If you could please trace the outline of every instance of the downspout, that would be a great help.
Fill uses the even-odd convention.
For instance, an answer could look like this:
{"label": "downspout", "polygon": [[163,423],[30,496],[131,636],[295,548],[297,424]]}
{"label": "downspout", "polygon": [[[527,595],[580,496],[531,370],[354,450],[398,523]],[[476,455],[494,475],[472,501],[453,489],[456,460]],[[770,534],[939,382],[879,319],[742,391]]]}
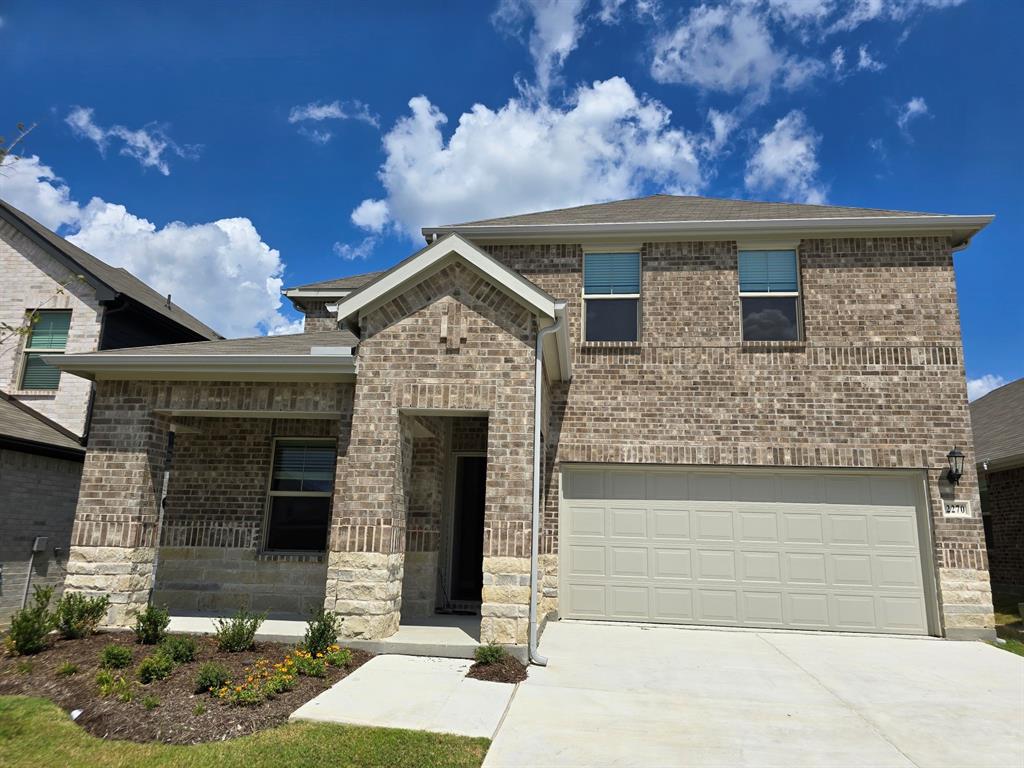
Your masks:
{"label": "downspout", "polygon": [[564,325],[564,312],[556,311],[554,324],[539,331],[536,338],[535,371],[533,470],[532,520],[531,531],[531,567],[529,615],[529,641],[528,648],[529,658],[532,663],[541,666],[547,666],[548,659],[537,652],[537,593],[540,525],[540,479],[541,441],[543,354],[543,343],[547,336],[558,332]]}

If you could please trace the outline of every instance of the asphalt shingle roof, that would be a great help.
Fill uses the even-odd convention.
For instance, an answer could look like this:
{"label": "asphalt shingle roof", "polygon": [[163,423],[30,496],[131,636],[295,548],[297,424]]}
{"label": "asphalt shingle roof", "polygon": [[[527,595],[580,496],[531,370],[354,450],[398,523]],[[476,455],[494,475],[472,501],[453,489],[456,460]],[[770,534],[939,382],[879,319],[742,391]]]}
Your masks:
{"label": "asphalt shingle roof", "polygon": [[17,401],[6,393],[0,391],[0,438],[4,437],[37,444],[78,451],[84,453],[85,449],[79,441],[72,436],[70,432],[56,425],[26,405]]}
{"label": "asphalt shingle roof", "polygon": [[333,290],[351,291],[360,288],[374,280],[382,274],[382,271],[377,271],[331,279],[313,283],[296,286],[285,290],[320,290],[324,291]]}
{"label": "asphalt shingle roof", "polygon": [[972,402],[970,409],[977,462],[988,461],[993,462],[1018,456],[1024,456],[1024,377],[1001,387]]}
{"label": "asphalt shingle roof", "polygon": [[359,340],[348,330],[330,330],[310,333],[182,343],[108,350],[100,352],[88,353],[87,357],[94,358],[146,355],[309,355],[311,346],[334,347],[355,347]]}

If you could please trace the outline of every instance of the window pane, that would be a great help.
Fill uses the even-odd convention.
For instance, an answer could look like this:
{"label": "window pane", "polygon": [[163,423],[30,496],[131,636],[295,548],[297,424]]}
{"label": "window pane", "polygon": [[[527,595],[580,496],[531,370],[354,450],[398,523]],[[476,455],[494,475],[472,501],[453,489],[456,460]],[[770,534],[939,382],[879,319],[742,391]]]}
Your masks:
{"label": "window pane", "polygon": [[586,341],[638,341],[638,299],[587,299],[586,303]]}
{"label": "window pane", "polygon": [[752,341],[797,340],[799,336],[797,317],[797,307],[798,297],[758,298],[741,297],[743,339]]}
{"label": "window pane", "polygon": [[739,256],[739,276],[741,292],[794,292],[798,290],[796,251],[785,251],[740,251]]}
{"label": "window pane", "polygon": [[47,349],[64,350],[66,346],[71,315],[70,311],[47,310],[38,312],[36,321],[32,326],[26,346],[35,349]]}
{"label": "window pane", "polygon": [[268,526],[267,550],[278,550],[325,551],[330,514],[330,497],[272,497]]}
{"label": "window pane", "polygon": [[273,491],[330,492],[333,483],[336,449],[334,443],[306,443],[278,442],[271,485]]}
{"label": "window pane", "polygon": [[584,277],[585,293],[594,295],[611,294],[636,294],[640,292],[640,253],[627,253],[617,254],[609,253],[607,254],[584,254]]}
{"label": "window pane", "polygon": [[40,353],[26,353],[21,388],[27,390],[50,390],[59,388],[60,370],[42,361]]}

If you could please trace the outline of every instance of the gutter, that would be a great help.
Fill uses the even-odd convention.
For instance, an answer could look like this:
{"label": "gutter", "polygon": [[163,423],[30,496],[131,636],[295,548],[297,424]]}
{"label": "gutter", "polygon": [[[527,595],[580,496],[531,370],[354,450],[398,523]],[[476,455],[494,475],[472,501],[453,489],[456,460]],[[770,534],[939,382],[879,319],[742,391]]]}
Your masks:
{"label": "gutter", "polygon": [[232,375],[255,374],[323,374],[356,375],[356,362],[350,347],[343,347],[337,352],[319,353],[313,348],[313,354],[293,355],[270,355],[250,354],[228,355],[119,355],[115,354],[43,355],[43,361],[63,371],[89,379],[116,374],[132,375],[147,374],[217,374]]}

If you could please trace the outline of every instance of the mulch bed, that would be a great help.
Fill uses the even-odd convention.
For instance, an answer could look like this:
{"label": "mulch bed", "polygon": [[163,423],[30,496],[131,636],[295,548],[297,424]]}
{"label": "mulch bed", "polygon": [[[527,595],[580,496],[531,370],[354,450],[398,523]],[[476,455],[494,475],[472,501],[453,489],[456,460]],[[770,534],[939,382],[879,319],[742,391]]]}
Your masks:
{"label": "mulch bed", "polygon": [[[229,669],[234,679],[241,680],[243,669],[262,658],[276,664],[294,648],[280,643],[257,643],[254,651],[238,653],[221,653],[212,637],[195,637],[198,647],[195,662],[176,665],[168,678],[145,685],[138,683],[135,670],[141,660],[155,650],[155,646],[137,645],[133,634],[124,632],[105,632],[79,640],[55,640],[49,649],[37,655],[22,657],[0,657],[0,694],[18,694],[45,697],[67,711],[82,709],[77,723],[96,736],[140,742],[159,742],[185,744],[223,740],[248,734],[284,723],[294,710],[352,672],[371,658],[372,654],[352,649],[353,662],[345,669],[328,668],[327,678],[297,677],[293,689],[256,706],[232,706],[208,694],[193,694],[197,670],[204,662],[217,661]],[[115,672],[134,682],[134,700],[124,703],[114,696],[100,697],[95,679],[100,666],[100,649],[112,642],[128,647],[133,653],[133,665]],[[67,662],[77,664],[78,672],[69,676],[61,676],[57,671]],[[156,695],[160,705],[154,709],[145,709],[143,698]]]}
{"label": "mulch bed", "polygon": [[527,668],[520,662],[512,656],[506,656],[503,660],[487,664],[479,662],[473,664],[466,676],[471,678],[493,682],[508,683],[518,683],[527,680]]}

